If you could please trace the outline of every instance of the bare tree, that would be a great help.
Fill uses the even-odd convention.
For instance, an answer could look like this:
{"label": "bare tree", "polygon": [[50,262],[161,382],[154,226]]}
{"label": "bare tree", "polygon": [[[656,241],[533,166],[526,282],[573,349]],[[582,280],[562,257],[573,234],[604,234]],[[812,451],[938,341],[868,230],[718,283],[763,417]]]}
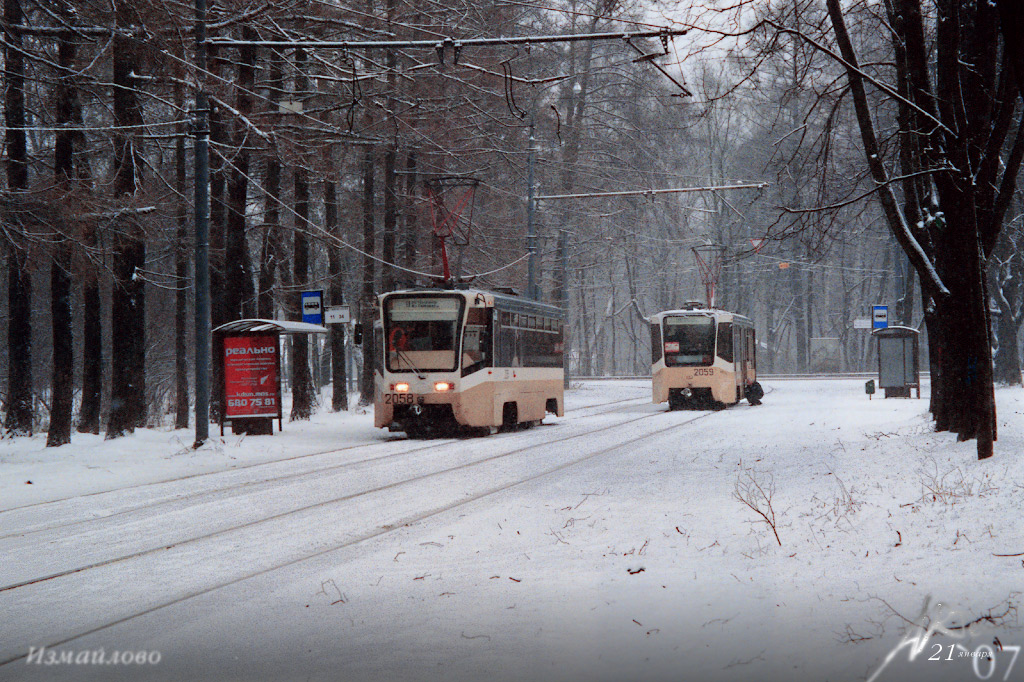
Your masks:
{"label": "bare tree", "polygon": [[[187,254],[189,228],[186,195],[186,161],[184,124],[179,124],[176,128],[177,138],[175,144],[175,186],[177,193],[175,204],[176,237],[173,251],[175,258],[175,428],[187,428],[189,424],[189,409],[188,350],[187,337],[188,289],[187,284],[189,272]],[[184,87],[180,83],[175,86],[175,101],[184,108]]]}
{"label": "bare tree", "polygon": [[[889,22],[901,46],[895,63],[902,87],[897,90],[864,73],[846,26],[846,13],[836,0],[827,0],[833,30],[848,79],[868,165],[891,230],[920,275],[930,338],[933,396],[932,409],[938,429],[955,431],[961,439],[977,438],[979,459],[991,456],[996,433],[986,263],[1000,233],[1007,203],[1016,183],[1024,134],[1009,138],[1017,98],[1009,70],[1002,67],[998,51],[1000,32],[996,8],[984,3],[965,5],[948,0],[937,3],[935,43],[928,43],[922,6],[915,0],[894,0],[887,4]],[[900,137],[911,142],[910,153],[922,173],[916,186],[906,186],[902,204],[896,195],[877,134],[866,87],[870,83],[912,110]],[[929,49],[936,49],[937,67],[934,79],[926,61]],[[1003,165],[1002,149],[1008,143],[1010,163]]]}
{"label": "bare tree", "polygon": [[[63,230],[55,230],[50,282],[53,369],[51,377],[51,402],[47,446],[58,446],[70,443],[74,385],[74,368],[71,293],[71,262],[66,223]],[[58,61],[65,74],[57,86],[57,122],[68,128],[57,133],[54,153],[55,185],[67,192],[75,181],[74,164],[74,142],[75,132],[69,129],[75,119],[76,91],[70,75],[73,71],[76,49],[71,35],[67,32],[59,38]],[[62,5],[64,16],[68,15],[66,5]]]}
{"label": "bare tree", "polygon": [[116,10],[116,24],[119,29],[113,37],[113,67],[114,157],[113,164],[115,200],[121,202],[126,210],[118,211],[114,220],[115,229],[113,263],[114,284],[112,298],[111,406],[106,435],[107,439],[119,437],[145,424],[147,411],[145,395],[145,364],[146,338],[145,315],[145,287],[142,275],[146,259],[146,243],[139,217],[130,208],[138,192],[141,180],[142,138],[141,134],[142,108],[135,80],[140,71],[140,55],[137,47],[129,36],[137,27],[130,5],[120,4]]}
{"label": "bare tree", "polygon": [[[28,243],[13,230],[9,230],[7,236],[8,304],[9,308],[8,339],[8,383],[5,429],[11,435],[31,435],[33,428],[31,309],[31,277],[28,265]],[[23,22],[21,0],[4,0],[5,109],[7,186],[14,220],[8,221],[15,225],[19,218],[18,204],[24,200],[28,187],[27,144],[25,128],[25,62],[23,54],[23,41],[19,28]]]}

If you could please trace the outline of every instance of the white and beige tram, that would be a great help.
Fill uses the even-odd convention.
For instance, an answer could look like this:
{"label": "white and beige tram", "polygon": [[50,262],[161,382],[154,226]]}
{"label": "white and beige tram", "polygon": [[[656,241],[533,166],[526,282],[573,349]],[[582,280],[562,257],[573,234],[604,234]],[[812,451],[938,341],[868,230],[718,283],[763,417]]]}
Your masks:
{"label": "white and beige tram", "polygon": [[718,408],[735,404],[745,397],[751,405],[758,405],[764,393],[756,379],[756,338],[752,322],[742,315],[720,310],[703,308],[696,304],[688,304],[684,309],[664,311],[649,317],[652,345],[653,402],[657,404],[668,401],[670,410],[687,407],[704,408]]}
{"label": "white and beige tram", "polygon": [[379,317],[375,326],[377,355],[375,378],[375,426],[416,436],[449,432],[461,426],[486,432],[539,424],[547,412],[563,416],[563,313],[559,308],[513,295],[477,289],[414,289],[387,293],[378,297]]}

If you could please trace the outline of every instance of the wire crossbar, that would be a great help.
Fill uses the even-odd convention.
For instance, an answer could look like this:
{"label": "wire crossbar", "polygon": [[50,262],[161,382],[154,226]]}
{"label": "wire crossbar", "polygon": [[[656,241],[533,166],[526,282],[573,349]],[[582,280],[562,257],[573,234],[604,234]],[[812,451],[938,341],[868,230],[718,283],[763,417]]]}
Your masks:
{"label": "wire crossbar", "polygon": [[634,32],[609,32],[585,34],[534,36],[515,36],[488,38],[473,38],[459,39],[448,37],[438,39],[393,41],[329,41],[307,40],[246,40],[215,38],[205,40],[206,44],[224,47],[258,46],[275,48],[373,49],[426,48],[481,46],[497,46],[523,44],[534,44],[618,39],[626,41],[637,38],[653,38],[681,36],[687,33],[687,29],[672,29],[664,28],[659,30]]}

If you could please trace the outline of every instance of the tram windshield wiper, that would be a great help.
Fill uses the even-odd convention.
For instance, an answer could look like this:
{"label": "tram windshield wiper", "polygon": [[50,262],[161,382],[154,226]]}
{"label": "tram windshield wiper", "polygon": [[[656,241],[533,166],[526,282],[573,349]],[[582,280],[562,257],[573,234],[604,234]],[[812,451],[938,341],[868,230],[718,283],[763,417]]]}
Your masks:
{"label": "tram windshield wiper", "polygon": [[421,380],[426,379],[425,373],[418,369],[404,350],[399,349],[396,347],[396,352],[398,356],[417,376]]}

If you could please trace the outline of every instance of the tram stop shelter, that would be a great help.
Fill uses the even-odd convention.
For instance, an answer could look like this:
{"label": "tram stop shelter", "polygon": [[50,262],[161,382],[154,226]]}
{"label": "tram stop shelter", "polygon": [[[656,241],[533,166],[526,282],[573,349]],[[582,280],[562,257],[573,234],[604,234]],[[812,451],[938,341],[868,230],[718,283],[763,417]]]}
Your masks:
{"label": "tram stop shelter", "polygon": [[274,418],[279,421],[279,432],[283,426],[281,391],[281,366],[280,337],[284,335],[305,334],[326,334],[328,330],[320,325],[294,321],[257,319],[242,319],[223,324],[212,330],[212,351],[215,375],[218,380],[215,387],[222,399],[219,420],[222,437],[225,423],[230,422],[233,434],[272,435]]}
{"label": "tram stop shelter", "polygon": [[918,398],[920,398],[919,347],[919,331],[910,327],[893,326],[875,330],[872,334],[878,342],[879,376],[879,388],[884,389],[886,398],[893,397],[910,397],[911,389],[916,389]]}

